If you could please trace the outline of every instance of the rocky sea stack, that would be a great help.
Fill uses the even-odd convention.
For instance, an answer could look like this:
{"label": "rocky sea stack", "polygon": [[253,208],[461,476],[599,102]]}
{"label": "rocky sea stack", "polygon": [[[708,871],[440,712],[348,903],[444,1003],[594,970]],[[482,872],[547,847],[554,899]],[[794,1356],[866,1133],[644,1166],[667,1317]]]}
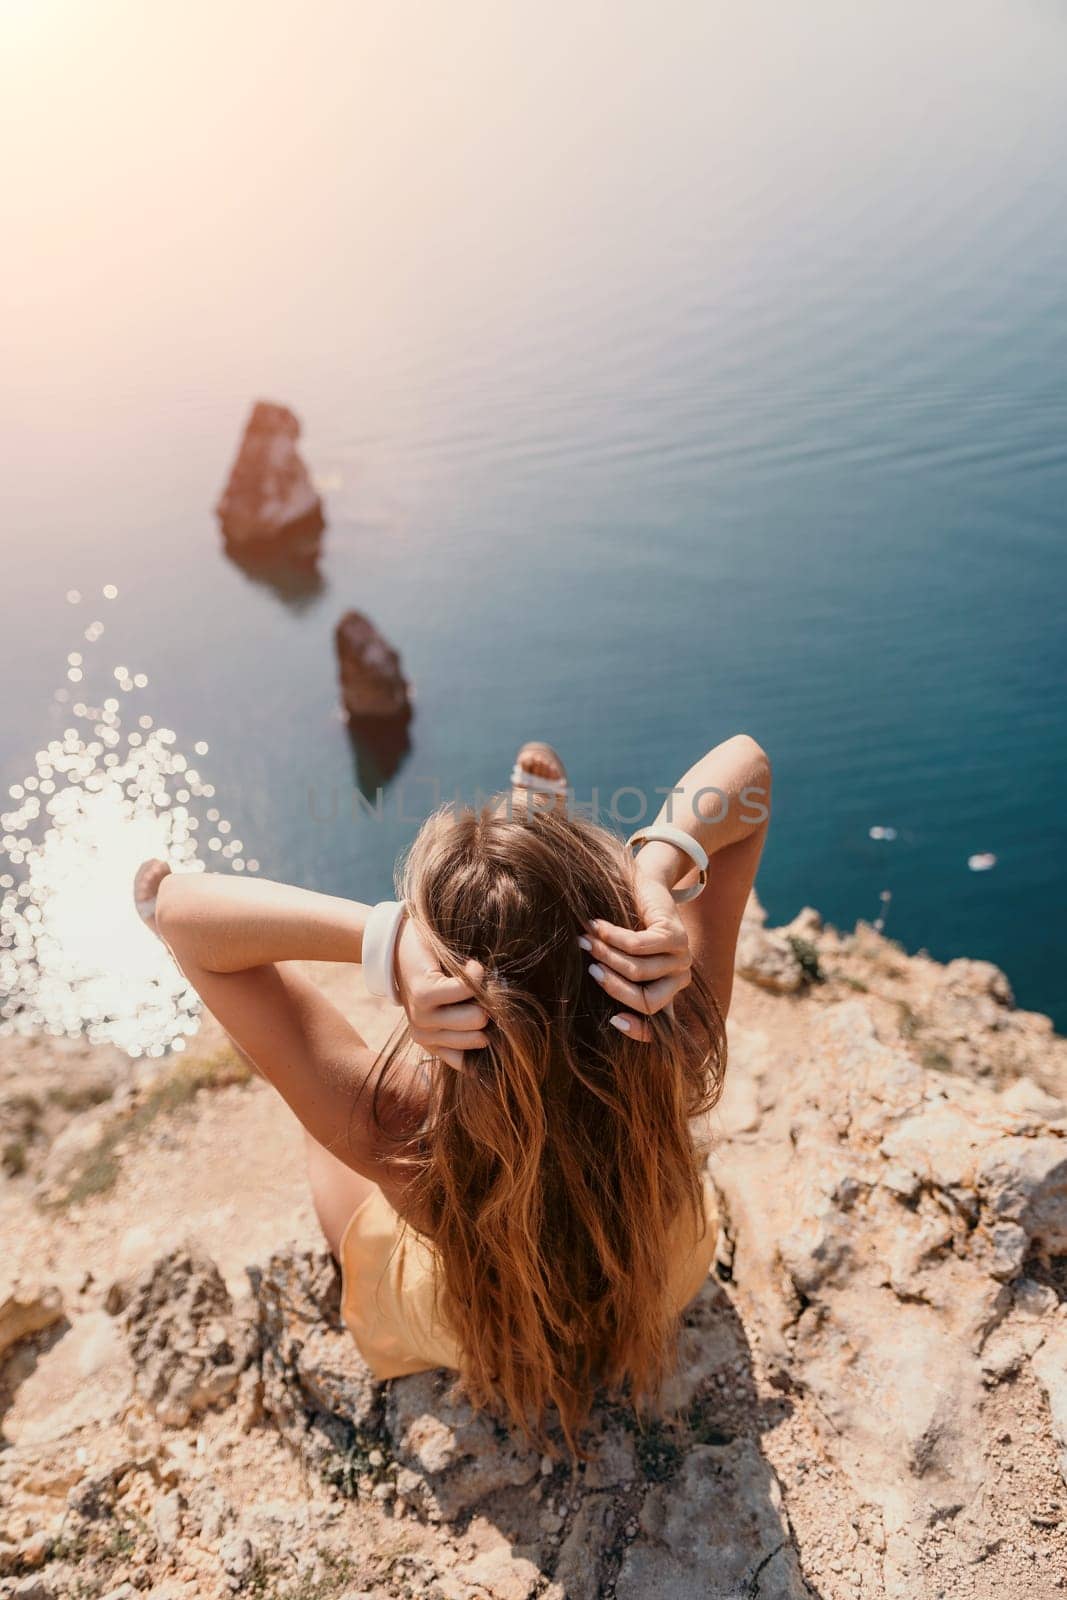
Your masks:
{"label": "rocky sea stack", "polygon": [[279,541],[317,540],[325,525],[322,505],[297,446],[301,425],[292,410],[274,403],[259,401],[254,404],[231,474],[216,509],[226,543],[238,551],[264,550]]}

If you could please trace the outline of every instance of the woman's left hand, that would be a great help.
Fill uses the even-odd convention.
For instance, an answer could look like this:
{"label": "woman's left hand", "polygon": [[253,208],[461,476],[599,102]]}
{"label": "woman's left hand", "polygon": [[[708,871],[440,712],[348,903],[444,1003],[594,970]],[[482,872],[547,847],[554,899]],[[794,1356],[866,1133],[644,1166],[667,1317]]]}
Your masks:
{"label": "woman's left hand", "polygon": [[676,995],[690,983],[692,961],[686,929],[669,889],[664,883],[638,872],[635,876],[636,901],[643,926],[637,931],[598,920],[592,922],[579,942],[595,959],[588,970],[606,992],[626,1008],[610,1019],[613,1025],[629,1037],[650,1043],[653,1036],[647,1018],[668,1007]]}

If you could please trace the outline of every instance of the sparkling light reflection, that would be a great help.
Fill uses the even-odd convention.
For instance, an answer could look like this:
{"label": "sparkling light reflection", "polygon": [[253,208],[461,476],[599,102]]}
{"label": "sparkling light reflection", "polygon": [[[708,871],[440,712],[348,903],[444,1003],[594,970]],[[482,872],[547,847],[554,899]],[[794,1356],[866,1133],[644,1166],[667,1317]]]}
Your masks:
{"label": "sparkling light reflection", "polygon": [[[201,801],[213,798],[215,789],[177,747],[177,735],[141,710],[147,677],[121,667],[112,672],[121,690],[136,696],[129,731],[124,733],[119,699],[77,700],[64,733],[36,752],[34,771],[6,791],[13,808],[0,814],[0,1035],[44,1033],[112,1043],[133,1056],[161,1056],[198,1030],[199,1000],[168,954],[135,913],[131,892],[134,871],[146,857],[162,857],[176,870],[204,870],[197,848]],[[255,871],[259,863],[244,858],[244,845],[213,806],[210,815],[211,868]],[[66,677],[84,694],[82,657],[73,651]],[[62,705],[74,698],[64,687],[54,697]],[[207,744],[197,741],[196,756],[207,754]]]}

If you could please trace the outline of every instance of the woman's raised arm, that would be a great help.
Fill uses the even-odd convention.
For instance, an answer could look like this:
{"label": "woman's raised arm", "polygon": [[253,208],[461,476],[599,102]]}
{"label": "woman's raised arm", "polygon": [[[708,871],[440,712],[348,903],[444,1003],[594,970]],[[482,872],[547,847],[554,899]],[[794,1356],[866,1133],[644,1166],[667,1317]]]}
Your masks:
{"label": "woman's raised arm", "polygon": [[276,883],[210,874],[166,875],[157,886],[155,928],[192,984],[238,1048],[282,1096],[312,1137],[349,1167],[380,1184],[395,1200],[403,1185],[394,1168],[396,1140],[416,1131],[425,1108],[423,1087],[416,1074],[400,1069],[378,1084],[378,1053],[368,1046],[353,1024],[294,963],[303,960],[359,962],[369,906]]}
{"label": "woman's raised arm", "polygon": [[206,874],[168,874],[159,885],[155,915],[157,929],[167,945],[181,952],[202,969],[218,973],[231,973],[280,961],[311,960],[360,963],[363,934],[371,908],[361,903],[271,881]]}
{"label": "woman's raised arm", "polygon": [[756,876],[770,817],[771,767],[764,749],[748,735],[738,735],[719,744],[697,761],[667,794],[656,821],[683,831],[700,844],[709,857],[706,891],[698,898],[673,907],[669,892],[697,878],[690,855],[669,842],[654,839],[644,844],[637,857],[639,900],[647,927],[637,932],[603,923],[594,924],[588,944],[597,961],[593,976],[627,1009],[615,1023],[636,1037],[649,1037],[640,1015],[659,1010],[686,981],[677,956],[677,933],[684,929],[688,957],[702,968],[725,1018],[730,1006],[737,939],[743,914]]}
{"label": "woman's raised arm", "polygon": [[[656,821],[673,825],[695,839],[710,857],[750,839],[764,836],[770,814],[771,764],[760,744],[744,733],[725,740],[701,757],[666,795]],[[651,871],[654,863],[658,874],[675,887],[694,874],[689,858],[675,846],[655,840],[643,847],[640,858],[643,871]]]}

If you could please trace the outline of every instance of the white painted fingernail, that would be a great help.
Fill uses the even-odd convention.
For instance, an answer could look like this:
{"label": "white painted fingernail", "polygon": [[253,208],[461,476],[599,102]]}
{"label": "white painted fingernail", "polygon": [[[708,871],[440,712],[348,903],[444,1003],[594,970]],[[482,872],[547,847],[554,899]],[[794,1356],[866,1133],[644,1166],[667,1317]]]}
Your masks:
{"label": "white painted fingernail", "polygon": [[579,947],[586,951],[590,951],[592,947],[591,942],[588,938],[581,934],[578,939]]}
{"label": "white painted fingernail", "polygon": [[590,975],[599,982],[603,980],[605,976],[605,971],[603,967],[596,963],[591,963],[588,969]]}
{"label": "white painted fingernail", "polygon": [[631,1022],[626,1016],[616,1015],[609,1019],[612,1026],[625,1033],[630,1033],[632,1025]]}

